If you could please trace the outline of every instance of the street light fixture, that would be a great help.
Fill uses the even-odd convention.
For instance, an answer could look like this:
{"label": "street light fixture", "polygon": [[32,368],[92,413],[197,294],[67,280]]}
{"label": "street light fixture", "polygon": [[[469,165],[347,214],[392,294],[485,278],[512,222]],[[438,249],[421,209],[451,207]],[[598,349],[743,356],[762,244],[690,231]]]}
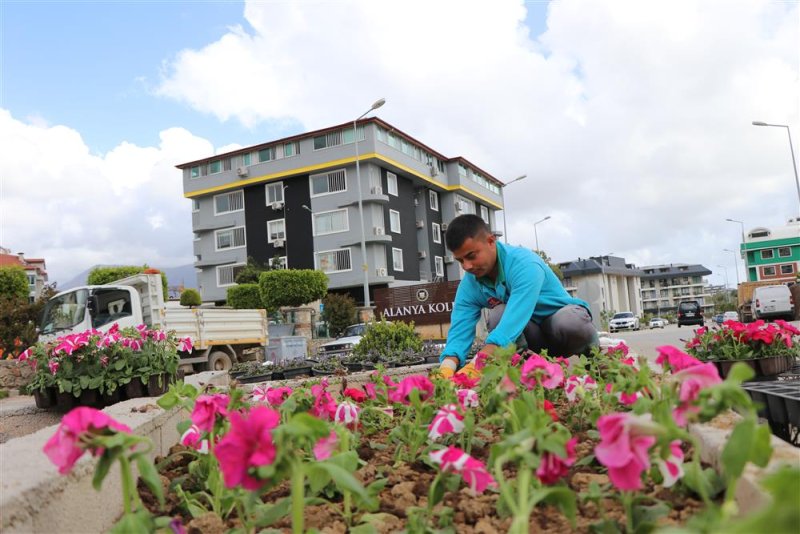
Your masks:
{"label": "street light fixture", "polygon": [[724,219],[728,222],[739,223],[741,227],[742,247],[741,252],[740,250],[740,255],[743,259],[745,264],[745,273],[747,273],[748,267],[747,254],[745,248],[745,236],[744,225],[743,221],[733,219],[729,218]]}
{"label": "street light fixture", "polygon": [[549,215],[534,223],[533,227],[534,227],[535,236],[536,250],[538,252],[540,251],[537,231],[536,226],[541,223],[552,218]]}
{"label": "street light fixture", "polygon": [[788,136],[793,166],[798,197],[798,201],[800,202],[800,180],[798,177],[798,173],[795,158],[790,130],[788,125],[775,124],[771,124],[760,121],[753,121],[751,125],[758,126],[781,127],[786,129]]}
{"label": "street light fixture", "polygon": [[740,283],[740,281],[738,267],[737,253],[734,251],[730,249],[723,249],[723,251],[729,252],[733,254],[734,258],[735,266],[736,270],[737,286],[737,290]]}
{"label": "street light fixture", "polygon": [[358,144],[359,140],[357,130],[357,121],[385,104],[385,99],[381,98],[373,103],[369,110],[365,112],[353,121],[353,130],[355,154],[357,189],[361,239],[361,251],[363,262],[362,266],[363,276],[364,307],[369,309],[370,303],[368,274],[368,260],[366,251],[365,232],[362,199],[362,188],[360,176],[360,166]]}
{"label": "street light fixture", "polygon": [[729,301],[730,294],[729,293],[729,285],[728,278],[727,267],[722,265],[718,265],[716,266],[724,269],[725,277],[725,302],[728,303]]}
{"label": "street light fixture", "polygon": [[507,226],[506,222],[507,218],[506,216],[507,212],[504,199],[504,188],[513,183],[522,180],[528,176],[524,174],[506,183],[501,186],[501,198],[503,205],[504,240],[505,243],[508,243],[507,232]]}

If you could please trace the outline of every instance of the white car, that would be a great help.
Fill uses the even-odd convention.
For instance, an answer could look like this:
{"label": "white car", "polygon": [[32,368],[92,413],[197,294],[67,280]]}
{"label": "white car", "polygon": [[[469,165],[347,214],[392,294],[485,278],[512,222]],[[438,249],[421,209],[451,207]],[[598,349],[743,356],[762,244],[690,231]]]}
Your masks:
{"label": "white car", "polygon": [[609,323],[609,329],[611,333],[621,330],[629,329],[632,330],[640,330],[640,323],[639,318],[635,316],[631,311],[616,313]]}
{"label": "white car", "polygon": [[666,320],[662,318],[658,317],[653,317],[649,322],[649,328],[652,329],[657,328],[661,328],[663,329],[668,324]]}
{"label": "white car", "polygon": [[320,345],[318,349],[318,356],[327,358],[333,356],[339,357],[349,355],[353,349],[362,339],[367,327],[364,323],[348,326],[340,337],[332,341]]}
{"label": "white car", "polygon": [[728,311],[723,313],[722,322],[729,321],[729,320],[734,321],[739,321],[739,316],[738,312],[734,311]]}

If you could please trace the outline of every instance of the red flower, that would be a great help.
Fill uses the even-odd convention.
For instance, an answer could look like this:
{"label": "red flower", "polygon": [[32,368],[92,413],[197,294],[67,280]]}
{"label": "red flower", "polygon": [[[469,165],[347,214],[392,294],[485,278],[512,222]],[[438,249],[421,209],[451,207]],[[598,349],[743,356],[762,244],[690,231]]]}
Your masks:
{"label": "red flower", "polygon": [[272,430],[279,424],[280,418],[279,413],[265,406],[256,406],[248,413],[236,412],[230,413],[231,429],[220,441],[214,450],[221,469],[226,487],[232,488],[240,485],[249,490],[258,490],[263,482],[251,474],[251,469],[272,464],[276,456],[276,450],[272,438]]}
{"label": "red flower", "polygon": [[616,352],[620,352],[623,357],[628,355],[629,351],[629,347],[623,342],[621,342],[616,345],[607,349],[607,354],[612,355],[616,353]]}
{"label": "red flower", "polygon": [[426,376],[420,375],[412,375],[403,379],[397,387],[397,389],[389,394],[389,401],[397,403],[410,404],[410,395],[412,391],[419,390],[419,398],[423,401],[432,396],[434,392],[434,385]]}
{"label": "red flower", "polygon": [[538,478],[544,484],[554,484],[561,478],[568,474],[569,467],[574,464],[576,457],[575,447],[577,442],[577,437],[572,437],[566,444],[565,452],[566,457],[547,451],[543,453],[540,464],[536,472]]}
{"label": "red flower", "polygon": [[549,415],[553,422],[557,422],[559,418],[556,410],[553,404],[549,401],[545,399],[543,404],[543,408],[545,412]]}
{"label": "red flower", "polygon": [[660,353],[655,362],[663,366],[666,362],[674,373],[686,368],[702,364],[700,361],[673,346],[662,346],[655,349]]}
{"label": "red flower", "polygon": [[459,388],[470,389],[474,387],[480,382],[480,378],[470,378],[464,373],[456,373],[451,379]]}
{"label": "red flower", "polygon": [[116,421],[104,413],[96,409],[87,407],[77,407],[64,416],[56,432],[46,443],[43,450],[48,457],[58,468],[60,474],[65,474],[69,472],[80,457],[88,450],[96,456],[102,453],[102,449],[96,448],[88,448],[84,438],[88,436],[113,433],[111,431],[130,433],[130,428]]}
{"label": "red flower", "polygon": [[215,423],[217,415],[225,418],[228,414],[227,408],[229,401],[229,397],[224,394],[214,394],[212,395],[201,395],[196,399],[194,408],[190,418],[195,425],[202,431],[207,432],[212,432]]}
{"label": "red flower", "polygon": [[348,388],[343,391],[343,396],[348,397],[355,401],[359,403],[364,402],[368,398],[367,394],[362,391],[358,389],[352,388]]}

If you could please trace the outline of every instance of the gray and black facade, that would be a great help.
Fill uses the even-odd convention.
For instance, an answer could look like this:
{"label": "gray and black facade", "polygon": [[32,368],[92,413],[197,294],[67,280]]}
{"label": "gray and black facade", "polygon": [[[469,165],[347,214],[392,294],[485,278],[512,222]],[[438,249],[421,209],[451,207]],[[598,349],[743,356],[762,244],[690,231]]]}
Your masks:
{"label": "gray and black facade", "polygon": [[698,264],[668,264],[642,267],[641,286],[642,300],[645,312],[656,315],[668,312],[674,312],[680,302],[691,300],[697,301],[706,309],[712,308],[711,295],[706,277],[712,273],[708,268]]}
{"label": "gray and black facade", "polygon": [[[262,263],[277,261],[284,267],[322,269],[328,276],[330,290],[350,293],[357,302],[363,302],[363,268],[366,264],[370,289],[438,280],[458,280],[462,272],[444,247],[445,224],[461,213],[476,213],[496,229],[496,211],[502,209],[501,182],[462,157],[447,158],[378,118],[360,120],[355,136],[351,123],[246,148],[177,166],[183,171],[184,195],[192,200],[195,264],[204,301],[223,301],[239,269],[245,265],[249,256]],[[359,186],[363,209],[363,226],[367,257],[361,257],[361,213],[358,206]],[[356,160],[356,136],[359,156]]]}

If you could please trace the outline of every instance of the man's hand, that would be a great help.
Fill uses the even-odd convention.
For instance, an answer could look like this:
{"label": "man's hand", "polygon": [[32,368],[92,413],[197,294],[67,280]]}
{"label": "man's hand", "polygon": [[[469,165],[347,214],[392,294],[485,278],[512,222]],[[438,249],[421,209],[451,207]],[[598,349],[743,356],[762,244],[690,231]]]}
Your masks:
{"label": "man's hand", "polygon": [[455,373],[458,366],[458,358],[454,357],[446,357],[440,364],[439,372],[442,377],[448,379],[452,377]]}
{"label": "man's hand", "polygon": [[463,374],[472,379],[481,378],[482,370],[497,348],[497,345],[489,344],[483,347],[470,362],[469,362],[456,374]]}

